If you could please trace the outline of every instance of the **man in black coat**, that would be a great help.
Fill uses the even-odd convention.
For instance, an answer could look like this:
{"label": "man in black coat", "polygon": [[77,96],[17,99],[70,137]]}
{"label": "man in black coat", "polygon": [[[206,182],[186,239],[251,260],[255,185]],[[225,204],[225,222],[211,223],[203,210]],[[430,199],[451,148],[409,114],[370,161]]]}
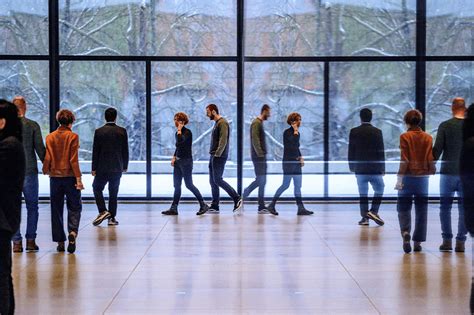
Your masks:
{"label": "man in black coat", "polygon": [[[129,161],[128,138],[126,129],[116,125],[117,111],[113,108],[108,108],[105,113],[106,124],[95,131],[93,143],[92,174],[95,177],[93,183],[93,191],[99,213],[97,217],[93,222],[95,226],[99,225],[107,218],[109,226],[118,225],[116,218],[117,210],[117,199],[122,173],[127,171]],[[104,187],[108,183],[109,194],[109,209],[107,210],[103,194]]]}
{"label": "man in black coat", "polygon": [[[361,125],[350,130],[348,158],[350,171],[356,173],[360,199],[360,211],[362,219],[359,221],[359,225],[369,225],[369,219],[373,220],[379,225],[383,225],[384,221],[378,216],[378,211],[381,203],[384,190],[384,183],[383,176],[385,172],[385,160],[383,135],[381,130],[371,125],[372,113],[370,109],[365,108],[360,111]],[[372,205],[369,211],[368,184],[370,183],[374,191],[374,196],[372,200]]]}

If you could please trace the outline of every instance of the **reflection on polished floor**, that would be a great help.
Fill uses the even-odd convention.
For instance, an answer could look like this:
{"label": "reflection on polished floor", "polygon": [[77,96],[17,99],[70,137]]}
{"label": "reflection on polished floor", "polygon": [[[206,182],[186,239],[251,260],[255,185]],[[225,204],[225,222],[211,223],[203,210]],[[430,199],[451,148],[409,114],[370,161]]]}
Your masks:
{"label": "reflection on polished floor", "polygon": [[94,204],[85,205],[76,255],[55,252],[55,245],[50,240],[49,205],[43,203],[40,207],[40,218],[38,242],[41,249],[38,253],[14,254],[14,278],[18,314],[144,314],[335,314],[344,313],[373,314],[468,314],[471,283],[471,240],[466,246],[467,254],[441,253],[437,250],[440,240],[438,206],[430,204],[428,240],[422,253],[406,255],[402,253],[395,204],[382,205],[381,215],[387,222],[384,227],[358,227],[358,205],[337,204],[309,205],[317,212],[311,217],[296,217],[293,205],[279,205],[280,216],[256,215],[255,205],[247,204],[243,216],[233,216],[229,205],[222,206],[220,215],[195,216],[196,205],[182,205],[180,217],[164,217],[159,213],[167,205],[147,204],[119,204],[118,227],[94,227],[90,223],[96,214]]}

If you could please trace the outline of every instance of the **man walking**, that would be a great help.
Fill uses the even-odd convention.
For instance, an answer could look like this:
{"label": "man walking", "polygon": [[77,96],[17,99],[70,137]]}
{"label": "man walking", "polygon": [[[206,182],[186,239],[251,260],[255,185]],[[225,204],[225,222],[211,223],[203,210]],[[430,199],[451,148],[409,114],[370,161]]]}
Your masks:
{"label": "man walking", "polygon": [[250,129],[251,151],[251,156],[256,177],[254,181],[244,190],[243,197],[245,200],[258,186],[258,213],[263,214],[268,213],[265,204],[264,196],[267,170],[266,155],[267,154],[265,136],[263,125],[263,122],[269,118],[271,114],[269,105],[266,104],[262,106],[260,115],[253,120]]}
{"label": "man walking", "polygon": [[[371,125],[372,115],[372,110],[365,108],[360,111],[361,126],[354,128],[350,131],[348,157],[350,171],[355,173],[357,180],[359,194],[361,219],[358,224],[365,226],[369,225],[369,219],[373,220],[379,225],[384,225],[384,221],[380,217],[378,213],[384,190],[384,183],[383,176],[385,172],[385,160],[383,135],[381,130]],[[373,187],[374,193],[370,210],[369,209],[368,187],[369,183]]]}
{"label": "man walking", "polygon": [[229,152],[229,140],[230,132],[229,124],[226,119],[219,115],[219,111],[217,105],[213,104],[209,104],[206,108],[206,114],[209,119],[215,122],[211,137],[209,170],[210,182],[212,193],[212,202],[209,208],[209,213],[219,213],[219,201],[220,195],[219,188],[223,188],[227,192],[234,202],[234,206],[233,211],[235,212],[241,209],[242,205],[242,199],[234,189],[223,179],[223,175]]}
{"label": "man walking", "polygon": [[462,201],[463,191],[461,181],[459,174],[459,163],[463,140],[463,127],[464,117],[466,109],[464,98],[454,98],[451,108],[453,117],[450,119],[441,123],[438,129],[436,140],[433,149],[434,161],[441,159],[440,182],[440,217],[443,241],[439,248],[442,251],[452,251],[452,240],[453,236],[451,224],[451,211],[455,192],[461,200],[458,203],[458,210],[459,214],[458,223],[458,230],[455,249],[456,252],[464,252],[467,232],[464,220],[464,209]]}
{"label": "man walking", "polygon": [[[16,96],[12,102],[16,105],[22,125],[22,130],[23,146],[25,153],[25,160],[26,164],[25,173],[25,178],[23,186],[23,193],[27,211],[27,225],[25,237],[26,239],[26,251],[34,252],[40,250],[36,243],[37,229],[39,213],[38,208],[39,190],[37,160],[37,155],[43,163],[45,156],[46,150],[44,145],[40,127],[38,123],[25,117],[27,110],[27,104],[25,100],[22,96]],[[13,252],[23,252],[23,247],[21,231],[18,229],[12,238],[13,244]]]}
{"label": "man walking", "polygon": [[[122,173],[127,171],[129,161],[128,138],[126,129],[116,125],[117,111],[115,108],[108,108],[105,112],[105,116],[106,124],[95,131],[93,143],[92,174],[94,176],[93,187],[94,195],[99,213],[97,217],[93,222],[93,226],[98,226],[107,218],[109,226],[114,226],[119,224],[116,219],[117,209],[117,199]],[[106,208],[103,191],[107,182],[109,193],[109,205],[108,209]]]}

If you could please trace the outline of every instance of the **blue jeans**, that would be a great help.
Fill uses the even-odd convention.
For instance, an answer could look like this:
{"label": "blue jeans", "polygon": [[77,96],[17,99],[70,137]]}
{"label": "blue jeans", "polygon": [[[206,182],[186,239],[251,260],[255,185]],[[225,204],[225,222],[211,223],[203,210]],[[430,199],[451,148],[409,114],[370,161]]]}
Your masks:
{"label": "blue jeans", "polygon": [[262,158],[252,158],[252,160],[254,167],[255,174],[256,176],[254,181],[245,189],[243,194],[245,198],[249,196],[254,189],[258,188],[258,199],[259,209],[265,209],[265,202],[264,195],[266,182],[267,168],[266,158],[264,157]]}
{"label": "blue jeans", "polygon": [[405,176],[403,179],[403,189],[398,192],[397,207],[400,229],[402,234],[406,232],[411,233],[411,212],[413,200],[414,198],[415,206],[415,226],[412,241],[422,242],[426,241],[427,227],[428,192],[429,178],[428,176]]}
{"label": "blue jeans", "polygon": [[82,209],[81,195],[81,191],[76,189],[75,185],[76,183],[76,178],[72,177],[51,177],[50,180],[51,215],[52,233],[53,242],[62,242],[66,241],[66,236],[64,232],[64,222],[63,218],[64,206],[64,200],[66,196],[66,204],[68,211],[68,232],[74,232],[77,234],[78,232]]}
{"label": "blue jeans", "polygon": [[[27,210],[27,220],[26,239],[36,239],[37,235],[37,229],[39,213],[38,208],[39,189],[38,176],[37,174],[25,176],[23,188],[23,193],[26,206]],[[20,228],[19,228],[12,238],[13,241],[21,241],[22,239]]]}
{"label": "blue jeans", "polygon": [[458,225],[458,231],[456,239],[460,241],[466,241],[467,232],[464,220],[464,208],[462,200],[463,195],[463,191],[460,177],[453,175],[441,175],[440,180],[440,217],[442,234],[442,238],[449,240],[453,238],[451,223],[451,211],[454,199],[455,192],[457,192],[458,198],[458,210],[459,214]]}
{"label": "blue jeans", "polygon": [[225,190],[227,194],[231,197],[234,202],[238,201],[239,196],[237,192],[223,179],[223,175],[227,158],[217,157],[211,156],[209,164],[209,177],[212,194],[212,206],[217,207],[217,209],[219,205],[220,195],[219,187]]}
{"label": "blue jeans", "polygon": [[203,197],[198,189],[193,183],[192,175],[193,169],[193,158],[185,158],[183,159],[177,159],[175,162],[173,172],[174,195],[173,198],[173,205],[178,205],[181,197],[182,192],[181,188],[183,179],[184,179],[185,185],[188,190],[192,192],[200,204],[204,203]]}
{"label": "blue jeans", "polygon": [[366,218],[369,211],[368,185],[370,183],[374,191],[374,194],[370,211],[377,214],[381,203],[385,185],[384,184],[383,176],[376,174],[370,175],[356,174],[357,181],[359,193],[360,209],[360,213],[362,218]]}

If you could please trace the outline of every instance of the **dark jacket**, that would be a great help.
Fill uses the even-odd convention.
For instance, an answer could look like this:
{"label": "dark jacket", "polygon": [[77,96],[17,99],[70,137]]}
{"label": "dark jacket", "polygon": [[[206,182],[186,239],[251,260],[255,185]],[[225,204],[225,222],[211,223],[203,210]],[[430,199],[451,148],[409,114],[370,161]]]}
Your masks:
{"label": "dark jacket", "polygon": [[2,138],[0,137],[0,231],[14,234],[19,228],[21,217],[21,201],[23,184],[25,173],[25,154],[22,143],[17,138],[13,137]]}
{"label": "dark jacket", "polygon": [[221,117],[220,119],[216,121],[213,129],[212,134],[211,143],[209,152],[211,156],[219,157],[227,159],[229,150],[229,143],[230,129],[229,124],[225,118]]}
{"label": "dark jacket", "polygon": [[351,129],[349,139],[348,159],[349,163],[350,171],[359,174],[365,174],[369,175],[378,174],[385,174],[385,159],[383,135],[381,130],[368,123],[364,123],[356,128]]}
{"label": "dark jacket", "polygon": [[176,149],[174,155],[176,157],[179,159],[184,159],[191,158],[192,160],[192,144],[193,138],[191,130],[190,130],[185,127],[183,127],[181,131],[181,135],[175,134],[175,139]]}
{"label": "dark jacket", "polygon": [[111,173],[121,173],[128,168],[129,159],[128,138],[126,129],[118,126],[114,123],[108,123],[95,130],[93,143],[92,166],[92,171],[94,171],[98,174]]}
{"label": "dark jacket", "polygon": [[474,236],[474,188],[472,184],[474,181],[474,137],[468,137],[463,143],[462,149],[460,157],[460,171],[461,179],[463,183],[464,194],[465,198],[463,200],[465,211],[465,224],[467,229],[472,236]]}
{"label": "dark jacket", "polygon": [[438,129],[436,140],[433,149],[434,160],[436,161],[442,158],[442,161],[440,173],[450,175],[459,175],[459,162],[463,141],[463,119],[456,118],[452,118],[442,123],[441,123]]}
{"label": "dark jacket", "polygon": [[263,125],[263,121],[259,118],[255,118],[252,123],[250,128],[251,148],[251,155],[252,159],[264,158],[267,152],[266,147],[265,135]]}
{"label": "dark jacket", "polygon": [[22,127],[22,138],[23,145],[25,152],[26,164],[25,175],[33,175],[38,174],[37,161],[37,155],[43,163],[45,156],[46,150],[43,141],[40,126],[36,122],[25,117],[21,117]]}
{"label": "dark jacket", "polygon": [[290,127],[284,131],[283,136],[284,153],[283,154],[283,161],[290,162],[300,161],[299,160],[299,159],[302,155],[300,151],[300,134],[295,135],[293,127]]}

